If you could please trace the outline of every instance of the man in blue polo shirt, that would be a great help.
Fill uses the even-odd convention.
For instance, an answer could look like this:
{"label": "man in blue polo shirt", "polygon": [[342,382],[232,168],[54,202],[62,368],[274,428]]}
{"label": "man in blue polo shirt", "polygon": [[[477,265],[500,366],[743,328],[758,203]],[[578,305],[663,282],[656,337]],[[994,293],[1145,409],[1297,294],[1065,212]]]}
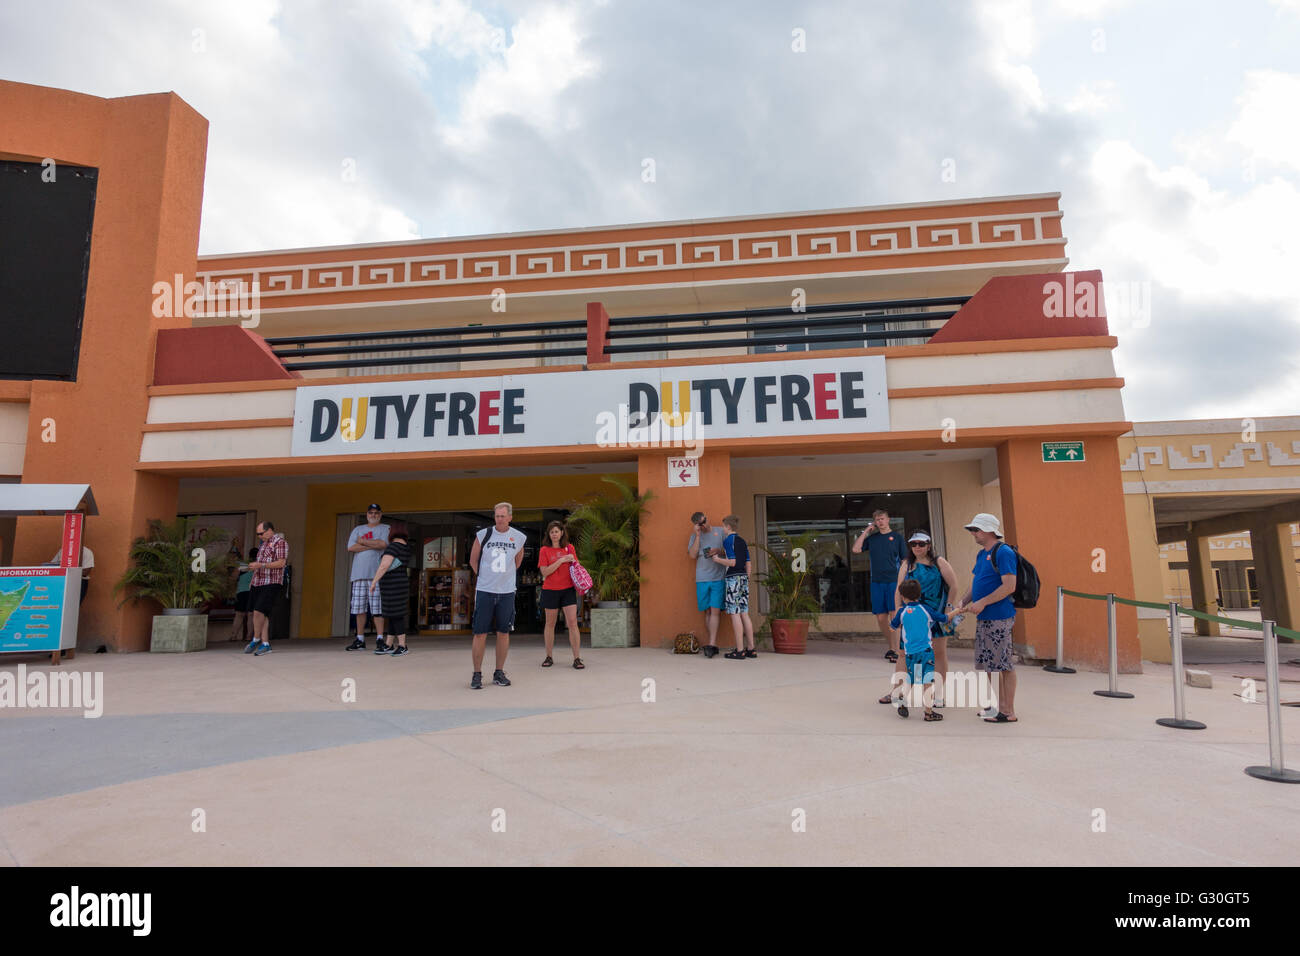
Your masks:
{"label": "man in blue polo shirt", "polygon": [[873,514],[873,524],[865,528],[852,547],[853,553],[860,553],[866,540],[870,562],[869,589],[872,613],[876,615],[879,629],[886,641],[885,659],[892,662],[898,662],[897,650],[898,634],[890,625],[890,619],[895,610],[895,595],[901,563],[908,557],[902,533],[891,531],[888,511],[878,509]]}
{"label": "man in blue polo shirt", "polygon": [[972,586],[963,598],[958,613],[976,613],[975,668],[999,675],[997,704],[980,713],[989,723],[1017,722],[1014,706],[1016,679],[1012,659],[1012,630],[1016,610],[1011,597],[1016,587],[1018,561],[1015,551],[1009,546],[1003,546],[999,518],[987,513],[979,513],[965,526],[980,548],[974,567]]}

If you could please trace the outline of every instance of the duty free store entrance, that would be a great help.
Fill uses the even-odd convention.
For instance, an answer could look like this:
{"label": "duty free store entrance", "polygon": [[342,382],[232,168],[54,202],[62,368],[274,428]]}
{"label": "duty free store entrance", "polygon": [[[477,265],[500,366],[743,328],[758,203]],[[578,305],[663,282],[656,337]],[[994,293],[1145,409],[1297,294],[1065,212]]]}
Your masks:
{"label": "duty free store entrance", "polygon": [[[426,635],[470,635],[474,600],[474,576],[470,570],[469,559],[476,534],[494,524],[491,507],[483,510],[447,512],[411,512],[385,513],[383,521],[390,526],[390,532],[405,531],[412,546],[414,564],[410,576],[408,620],[411,632]],[[517,571],[515,634],[541,634],[545,625],[541,605],[542,576],[538,567],[539,548],[544,544],[545,527],[553,520],[564,521],[570,513],[563,508],[516,509],[510,525],[526,535],[524,558]],[[353,555],[346,550],[348,538],[354,527],[365,524],[365,514],[340,514],[337,523],[337,555],[332,629],[336,635],[355,632],[355,617],[348,613],[349,579]],[[579,626],[585,632],[589,627],[589,602],[585,596],[579,603]],[[562,613],[557,620],[557,634],[565,630]]]}

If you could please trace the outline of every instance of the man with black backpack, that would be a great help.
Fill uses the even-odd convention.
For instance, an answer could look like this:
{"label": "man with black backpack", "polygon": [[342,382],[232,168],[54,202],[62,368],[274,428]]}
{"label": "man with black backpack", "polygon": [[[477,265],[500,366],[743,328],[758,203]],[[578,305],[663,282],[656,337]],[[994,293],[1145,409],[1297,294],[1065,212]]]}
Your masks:
{"label": "man with black backpack", "polygon": [[988,723],[1017,722],[1014,706],[1016,675],[1014,671],[1012,630],[1016,610],[1012,596],[1017,590],[1018,557],[1013,548],[1003,542],[999,518],[987,513],[979,513],[965,526],[981,549],[976,559],[971,588],[967,592],[957,613],[975,613],[977,620],[975,642],[975,669],[999,675],[997,704],[979,713]]}

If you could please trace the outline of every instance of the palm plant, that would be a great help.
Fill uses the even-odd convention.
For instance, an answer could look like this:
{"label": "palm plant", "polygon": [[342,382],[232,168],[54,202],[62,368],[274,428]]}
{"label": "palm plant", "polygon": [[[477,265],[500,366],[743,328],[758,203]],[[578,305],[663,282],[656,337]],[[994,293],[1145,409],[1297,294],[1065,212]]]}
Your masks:
{"label": "palm plant", "polygon": [[[778,532],[768,540],[776,547],[756,544],[767,556],[767,569],[756,576],[759,583],[767,591],[769,608],[768,620],[792,620],[807,619],[816,627],[822,606],[811,588],[816,576],[809,568],[814,567],[817,556],[814,552],[813,533],[809,531],[794,537]],[[805,558],[799,563],[803,570],[795,570],[796,562],[793,557],[795,550],[802,550]]]}
{"label": "palm plant", "polygon": [[616,487],[620,494],[616,497],[593,496],[586,501],[575,505],[567,521],[580,561],[591,575],[595,597],[601,601],[620,601],[636,603],[642,578],[639,572],[639,528],[641,517],[648,513],[646,505],[654,496],[649,490],[641,496],[626,483],[616,478],[605,476],[602,480]]}
{"label": "palm plant", "polygon": [[[230,587],[230,555],[222,554],[215,558],[206,557],[207,545],[226,540],[227,533],[219,528],[206,529],[191,541],[186,518],[178,518],[169,523],[154,519],[149,521],[148,534],[134,540],[130,548],[128,569],[114,587],[114,594],[130,589],[129,600],[152,599],[168,609],[196,608],[225,593]],[[195,570],[193,552],[195,548],[204,549],[206,565],[203,570]]]}

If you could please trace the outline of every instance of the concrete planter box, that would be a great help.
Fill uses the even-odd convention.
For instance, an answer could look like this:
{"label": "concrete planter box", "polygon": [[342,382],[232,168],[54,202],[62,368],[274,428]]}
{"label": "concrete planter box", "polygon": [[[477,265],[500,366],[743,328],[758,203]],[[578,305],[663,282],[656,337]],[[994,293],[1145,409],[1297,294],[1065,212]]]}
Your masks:
{"label": "concrete planter box", "polygon": [[639,646],[639,621],[637,609],[620,602],[602,602],[591,608],[591,644],[592,648],[603,647],[630,647]]}
{"label": "concrete planter box", "polygon": [[183,614],[174,613],[155,616],[153,621],[150,652],[184,652],[205,650],[207,641],[208,616],[193,613]]}

